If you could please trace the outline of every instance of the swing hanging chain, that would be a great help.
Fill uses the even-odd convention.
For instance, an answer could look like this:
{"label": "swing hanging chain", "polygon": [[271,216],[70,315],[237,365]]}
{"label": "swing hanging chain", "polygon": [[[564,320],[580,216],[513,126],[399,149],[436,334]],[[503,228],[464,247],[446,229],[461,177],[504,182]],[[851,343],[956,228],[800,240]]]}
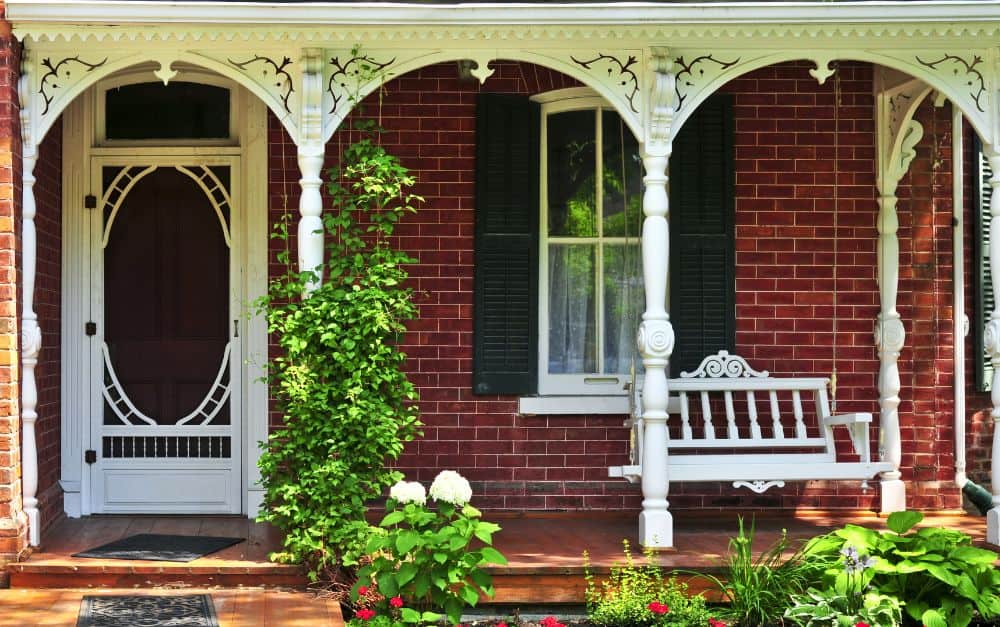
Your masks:
{"label": "swing hanging chain", "polygon": [[834,65],[834,163],[833,172],[834,176],[833,187],[833,259],[832,270],[833,282],[832,303],[833,307],[832,322],[832,369],[830,377],[831,412],[836,416],[837,406],[838,320],[838,308],[839,304],[838,291],[839,233],[839,138],[841,95],[841,75],[838,61]]}

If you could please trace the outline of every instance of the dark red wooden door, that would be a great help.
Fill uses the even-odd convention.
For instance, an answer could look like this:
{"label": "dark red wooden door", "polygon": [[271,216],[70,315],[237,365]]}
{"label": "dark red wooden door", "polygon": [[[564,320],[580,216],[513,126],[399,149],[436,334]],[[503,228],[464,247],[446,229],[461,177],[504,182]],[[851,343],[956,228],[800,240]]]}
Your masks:
{"label": "dark red wooden door", "polygon": [[[161,167],[140,179],[125,197],[112,219],[104,252],[105,338],[112,364],[124,392],[138,410],[162,425],[171,425],[197,408],[212,388],[229,341],[229,251],[222,222],[209,197],[192,178],[172,167]],[[229,424],[228,400],[210,424]],[[106,410],[104,424],[122,424],[114,413]]]}

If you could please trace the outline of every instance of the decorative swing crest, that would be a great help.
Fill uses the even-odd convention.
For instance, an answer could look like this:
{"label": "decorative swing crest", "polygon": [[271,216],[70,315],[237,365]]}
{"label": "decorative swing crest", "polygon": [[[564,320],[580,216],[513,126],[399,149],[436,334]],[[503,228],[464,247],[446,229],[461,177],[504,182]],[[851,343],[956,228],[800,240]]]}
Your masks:
{"label": "decorative swing crest", "polygon": [[731,355],[725,350],[720,350],[718,354],[705,357],[694,372],[680,372],[680,378],[752,378],[765,378],[770,376],[768,370],[756,371],[740,355]]}

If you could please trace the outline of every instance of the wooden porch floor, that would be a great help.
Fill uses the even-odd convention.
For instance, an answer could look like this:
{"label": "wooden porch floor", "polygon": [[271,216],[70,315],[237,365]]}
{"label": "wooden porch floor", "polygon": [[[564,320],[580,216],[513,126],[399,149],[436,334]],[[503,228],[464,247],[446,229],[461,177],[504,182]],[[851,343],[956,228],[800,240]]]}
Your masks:
{"label": "wooden porch floor", "polygon": [[[24,563],[9,565],[12,591],[0,591],[0,606],[6,608],[12,594],[25,589],[61,588],[212,587],[262,586],[304,588],[305,580],[298,568],[270,563],[266,555],[279,547],[279,535],[267,526],[237,517],[98,516],[63,521],[43,536],[43,546]],[[637,516],[593,512],[507,516],[487,514],[486,518],[498,522],[503,529],[496,537],[496,547],[508,557],[509,565],[492,568],[497,592],[494,602],[507,604],[582,603],[585,583],[583,551],[589,552],[592,571],[599,574],[622,560],[622,539],[628,539],[638,558]],[[71,554],[127,535],[144,532],[242,536],[248,541],[189,563],[153,562],[73,558]],[[716,571],[737,528],[737,513],[721,512],[691,514],[678,511],[675,515],[675,548],[658,554],[659,563],[670,569]],[[756,514],[756,547],[758,552],[779,537],[784,528],[792,539],[804,539],[849,522],[884,529],[884,520],[871,513],[813,513]],[[922,525],[937,525],[966,531],[981,545],[985,542],[985,518],[956,513],[929,513]],[[41,603],[66,604],[79,599],[79,591],[51,591],[71,597],[47,597]],[[238,595],[231,601],[243,603]]]}

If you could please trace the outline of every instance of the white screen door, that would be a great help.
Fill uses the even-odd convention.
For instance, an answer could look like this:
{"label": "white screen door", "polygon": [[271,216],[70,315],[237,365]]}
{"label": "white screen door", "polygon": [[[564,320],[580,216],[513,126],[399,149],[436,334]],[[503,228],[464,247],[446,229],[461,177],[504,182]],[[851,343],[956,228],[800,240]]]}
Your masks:
{"label": "white screen door", "polygon": [[95,376],[91,407],[91,444],[88,461],[92,470],[93,512],[196,513],[240,513],[242,508],[241,355],[238,251],[232,233],[239,233],[233,179],[239,170],[233,158],[174,160],[136,158],[123,162],[94,158],[92,189],[100,189],[91,220],[91,265],[95,289],[92,300],[92,370]]}

